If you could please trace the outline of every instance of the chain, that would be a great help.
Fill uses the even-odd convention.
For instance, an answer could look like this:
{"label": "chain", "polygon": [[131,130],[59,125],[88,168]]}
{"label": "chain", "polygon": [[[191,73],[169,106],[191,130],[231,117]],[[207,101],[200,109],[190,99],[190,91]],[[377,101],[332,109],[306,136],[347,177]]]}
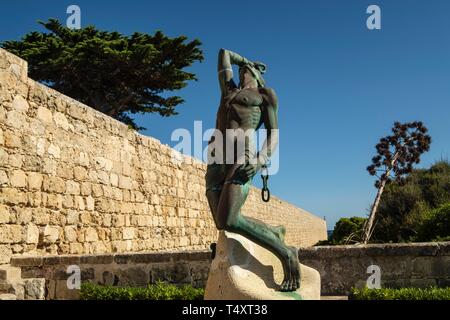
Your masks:
{"label": "chain", "polygon": [[268,178],[269,180],[268,170],[266,165],[263,165],[262,168],[261,172],[261,176],[263,183],[263,187],[261,192],[262,200],[265,202],[269,202],[270,198],[270,191],[268,187]]}

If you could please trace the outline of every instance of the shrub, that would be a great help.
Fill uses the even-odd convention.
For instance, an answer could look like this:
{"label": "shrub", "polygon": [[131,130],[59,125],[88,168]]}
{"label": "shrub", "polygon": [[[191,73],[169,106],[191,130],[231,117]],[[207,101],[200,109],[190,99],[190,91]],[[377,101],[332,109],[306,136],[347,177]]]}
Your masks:
{"label": "shrub", "polygon": [[353,288],[349,297],[349,300],[450,300],[450,287],[443,288],[432,287],[428,288],[407,288],[393,289],[389,288],[375,289],[367,289],[369,288],[359,289]]}
{"label": "shrub", "polygon": [[408,176],[403,183],[392,183],[387,186],[386,190],[381,199],[380,206],[377,214],[376,225],[372,238],[374,242],[396,242],[415,241],[421,226],[427,218],[430,209],[434,209],[446,203],[450,203],[450,162],[446,160],[442,160],[437,162],[428,169],[415,169]]}
{"label": "shrub", "polygon": [[426,219],[420,227],[417,237],[414,239],[417,241],[444,241],[450,238],[450,203],[447,203],[435,209],[430,211]]}
{"label": "shrub", "polygon": [[204,293],[204,289],[200,288],[196,288],[187,285],[180,287],[162,282],[157,282],[156,284],[145,287],[123,287],[105,286],[88,283],[81,284],[80,299],[83,300],[203,300]]}
{"label": "shrub", "polygon": [[362,229],[366,218],[356,217],[349,218],[341,218],[336,224],[331,238],[331,242],[337,244],[342,244],[354,242],[361,240]]}

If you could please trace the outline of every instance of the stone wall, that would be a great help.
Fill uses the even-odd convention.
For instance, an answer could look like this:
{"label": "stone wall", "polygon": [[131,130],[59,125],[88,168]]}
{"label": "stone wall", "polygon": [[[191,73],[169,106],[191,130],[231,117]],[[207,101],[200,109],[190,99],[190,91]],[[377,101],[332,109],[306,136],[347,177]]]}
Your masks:
{"label": "stone wall", "polygon": [[[38,289],[38,293],[27,294],[31,296],[40,296],[48,300],[78,299],[80,291],[75,288],[69,288],[67,281],[71,275],[75,274],[73,269],[68,268],[72,266],[79,267],[81,283],[89,282],[102,285],[121,286],[144,287],[150,283],[154,284],[158,281],[179,285],[190,285],[200,288],[205,288],[211,261],[211,251],[199,251],[143,253],[108,254],[86,255],[71,255],[28,257],[24,256],[13,258],[11,262],[12,267],[19,270],[21,280],[19,283],[33,282]],[[24,293],[31,291],[24,287]]]}
{"label": "stone wall", "polygon": [[299,256],[300,262],[318,270],[321,275],[322,289],[322,295],[348,295],[352,287],[365,287],[368,278],[371,274],[367,273],[367,268],[372,265],[380,267],[381,287],[399,288],[404,287],[423,287],[434,286],[445,287],[450,286],[450,242],[434,243],[386,244],[379,244],[355,246],[323,246],[299,249]]}
{"label": "stone wall", "polygon": [[[218,235],[211,217],[205,196],[204,176],[205,164],[196,161],[177,163],[173,161],[173,150],[155,139],[140,134],[121,123],[95,110],[32,80],[27,77],[27,63],[0,48],[0,264],[7,264],[13,255],[36,255],[95,254],[121,252],[195,250],[207,249]],[[326,238],[326,224],[324,220],[274,197],[267,205],[260,200],[260,190],[252,189],[243,213],[273,224],[287,225],[287,243],[299,246],[308,246]]]}

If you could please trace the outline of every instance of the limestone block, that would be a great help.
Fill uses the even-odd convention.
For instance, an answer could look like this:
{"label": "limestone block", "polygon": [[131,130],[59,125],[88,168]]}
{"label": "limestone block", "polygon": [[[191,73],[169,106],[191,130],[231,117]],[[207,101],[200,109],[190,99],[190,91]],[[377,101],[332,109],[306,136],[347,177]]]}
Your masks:
{"label": "limestone block", "polygon": [[0,186],[5,185],[8,183],[8,178],[6,172],[2,170],[0,170]]}
{"label": "limestone block", "polygon": [[24,112],[24,113],[28,110],[29,106],[28,103],[22,96],[18,95],[16,96],[15,96],[13,101],[12,104],[13,109],[18,110],[16,111]]}
{"label": "limestone block", "polygon": [[103,171],[98,171],[97,174],[97,178],[99,183],[106,185],[109,185],[110,181],[109,174],[107,172]]}
{"label": "limestone block", "polygon": [[50,244],[56,243],[60,236],[59,231],[59,229],[55,227],[47,225],[44,229],[44,241],[45,243]]}
{"label": "limestone block", "polygon": [[100,169],[108,171],[111,171],[113,167],[113,163],[111,160],[101,157],[96,157],[95,160],[96,164],[98,167]]}
{"label": "limestone block", "polygon": [[70,250],[70,254],[82,254],[84,252],[83,247],[84,246],[80,243],[71,243],[69,244]]}
{"label": "limestone block", "polygon": [[43,183],[43,190],[48,192],[63,193],[66,191],[66,184],[64,180],[58,177],[48,176],[44,176]]}
{"label": "limestone block", "polygon": [[24,158],[22,155],[15,153],[11,153],[8,158],[8,165],[14,168],[20,168],[23,166]]}
{"label": "limestone block", "polygon": [[61,157],[61,152],[60,147],[53,144],[50,144],[49,148],[48,149],[48,153],[55,158],[58,159]]}
{"label": "limestone block", "polygon": [[41,156],[44,155],[45,151],[46,144],[46,140],[43,138],[39,138],[36,143],[36,151],[37,155]]}
{"label": "limestone block", "polygon": [[30,118],[32,119],[29,119],[29,128],[31,133],[36,136],[43,136],[45,133],[45,128],[40,121],[34,118]]}
{"label": "limestone block", "polygon": [[85,168],[77,166],[77,167],[74,168],[74,174],[75,180],[79,181],[83,181],[87,179],[88,176],[87,171]]}
{"label": "limestone block", "polygon": [[109,186],[104,186],[106,185],[102,186],[103,192],[104,197],[109,198],[113,198],[113,189]]}
{"label": "limestone block", "polygon": [[[0,163],[5,164],[9,163],[8,162],[8,159],[9,155],[6,149],[2,148],[0,148]],[[11,143],[7,137],[6,131],[5,134],[4,143],[8,148],[8,144]],[[14,148],[16,147],[11,147]]]}
{"label": "limestone block", "polygon": [[111,214],[105,214],[103,217],[102,225],[106,227],[111,227],[112,225],[112,218]]}
{"label": "limestone block", "polygon": [[132,179],[129,177],[123,176],[119,176],[119,188],[123,189],[127,189],[128,190],[132,189]]}
{"label": "limestone block", "polygon": [[23,225],[30,223],[32,219],[32,209],[27,207],[16,207],[16,223],[21,224],[25,224]]}
{"label": "limestone block", "polygon": [[82,195],[87,196],[91,195],[92,187],[90,182],[82,182],[80,186],[81,192]]}
{"label": "limestone block", "polygon": [[77,211],[73,210],[69,210],[67,213],[67,224],[71,225],[72,224],[77,224],[79,221],[79,213]]}
{"label": "limestone block", "polygon": [[51,124],[52,122],[52,114],[50,110],[44,107],[39,107],[37,111],[37,118],[43,122],[47,124]]}
{"label": "limestone block", "polygon": [[10,245],[1,245],[0,243],[0,264],[5,264],[10,262],[10,257],[11,259],[12,254],[11,250]]}
{"label": "limestone block", "polygon": [[26,130],[28,127],[27,119],[25,115],[24,114],[20,112],[15,110],[12,110],[7,113],[7,117],[6,124],[18,130]]}
{"label": "limestone block", "polygon": [[117,187],[118,187],[119,183],[119,178],[117,174],[113,173],[111,173],[110,178],[110,182],[112,186]]}
{"label": "limestone block", "polygon": [[21,140],[19,136],[10,131],[5,131],[4,134],[4,142],[7,147],[12,148],[20,148],[21,144]]}
{"label": "limestone block", "polygon": [[92,220],[92,217],[90,213],[88,212],[82,212],[80,215],[80,219],[81,223],[86,224],[91,224]]}
{"label": "limestone block", "polygon": [[69,194],[75,195],[79,195],[80,193],[80,187],[79,183],[70,180],[66,182],[66,192]]}
{"label": "limestone block", "polygon": [[45,279],[43,278],[39,279],[35,278],[31,279],[25,279],[24,281],[25,297],[26,300],[44,300],[45,298]]}
{"label": "limestone block", "polygon": [[28,175],[27,181],[28,183],[28,188],[32,190],[40,190],[42,185],[43,179],[43,178],[42,174],[33,172],[29,172]]}
{"label": "limestone block", "polygon": [[135,238],[135,229],[131,227],[127,227],[123,229],[123,239],[126,240],[131,240]]}
{"label": "limestone block", "polygon": [[86,199],[86,209],[89,211],[93,211],[95,207],[95,203],[94,199],[90,196],[89,195]]}
{"label": "limestone block", "polygon": [[62,207],[63,199],[62,195],[58,194],[44,194],[43,197],[43,203],[46,207],[54,209],[61,209]]}
{"label": "limestone block", "polygon": [[27,202],[31,207],[35,208],[40,206],[42,202],[42,193],[39,191],[35,192],[32,192],[28,193],[28,202]]}
{"label": "limestone block", "polygon": [[22,188],[26,187],[26,174],[21,170],[15,170],[10,173],[10,177],[9,178],[10,182],[13,187]]}
{"label": "limestone block", "polygon": [[222,231],[219,234],[219,239],[217,245],[216,256],[212,263],[206,287],[205,296],[205,300],[297,300],[301,299],[306,300],[320,300],[320,275],[316,270],[301,264],[300,263],[301,281],[300,288],[294,292],[281,292],[277,290],[283,279],[283,271],[281,263],[278,258],[269,251],[239,235]]}
{"label": "limestone block", "polygon": [[9,223],[10,219],[10,214],[9,209],[8,207],[4,205],[0,205],[0,224],[2,224]]}
{"label": "limestone block", "polygon": [[125,219],[124,215],[114,215],[112,219],[112,223],[114,227],[121,227],[125,225]]}
{"label": "limestone block", "polygon": [[103,196],[103,192],[102,185],[98,184],[92,184],[92,192],[95,197],[99,197]]}
{"label": "limestone block", "polygon": [[26,228],[26,243],[29,244],[38,244],[39,238],[39,229],[36,225],[32,224],[29,224]]}
{"label": "limestone block", "polygon": [[37,224],[38,225],[45,225],[49,223],[50,217],[50,216],[47,210],[42,208],[38,208],[33,211],[33,223]]}
{"label": "limestone block", "polygon": [[85,232],[85,241],[88,242],[93,242],[98,241],[98,235],[95,229],[93,228],[87,228]]}
{"label": "limestone block", "polygon": [[88,157],[87,153],[81,152],[79,155],[78,163],[83,166],[88,167],[89,165],[89,155]]}
{"label": "limestone block", "polygon": [[68,111],[69,115],[76,119],[80,119],[81,121],[83,118],[84,110],[80,106],[75,104],[71,104]]}
{"label": "limestone block", "polygon": [[0,225],[0,243],[20,243],[22,240],[22,227],[18,225],[11,225],[7,224],[9,225]]}
{"label": "limestone block", "polygon": [[77,238],[77,232],[75,227],[73,226],[67,226],[64,228],[65,240],[68,242],[76,242]]}
{"label": "limestone block", "polygon": [[85,203],[83,197],[79,196],[75,196],[74,198],[74,202],[75,208],[81,210],[81,211],[85,210]]}
{"label": "limestone block", "polygon": [[71,209],[74,208],[74,201],[73,196],[67,194],[63,196],[63,204],[62,202],[63,208],[67,208]]}
{"label": "limestone block", "polygon": [[123,199],[123,194],[121,189],[117,188],[112,188],[112,194],[113,192],[112,196],[115,200],[122,201]]}
{"label": "limestone block", "polygon": [[69,128],[69,124],[67,119],[64,114],[63,114],[59,112],[55,112],[53,119],[57,127],[59,127],[65,130],[68,130]]}
{"label": "limestone block", "polygon": [[123,162],[122,165],[122,174],[126,176],[131,176],[132,170],[131,165],[127,162]]}

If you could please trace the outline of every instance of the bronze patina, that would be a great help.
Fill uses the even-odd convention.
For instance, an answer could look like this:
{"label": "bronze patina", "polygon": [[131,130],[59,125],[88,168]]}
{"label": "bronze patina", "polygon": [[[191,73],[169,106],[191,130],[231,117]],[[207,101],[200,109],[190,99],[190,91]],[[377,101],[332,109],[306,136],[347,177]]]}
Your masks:
{"label": "bronze patina", "polygon": [[[210,141],[210,145],[215,144],[214,161],[208,161],[206,177],[206,193],[211,211],[216,225],[219,230],[223,230],[239,234],[260,245],[275,254],[280,260],[283,266],[284,278],[280,288],[281,291],[294,291],[300,287],[300,273],[297,249],[286,245],[284,240],[285,234],[285,226],[271,226],[256,219],[250,218],[241,214],[241,209],[245,202],[254,176],[259,171],[267,165],[271,155],[278,144],[278,101],[274,90],[266,87],[263,75],[266,70],[266,65],[260,62],[253,62],[230,50],[220,49],[218,59],[218,75],[221,93],[220,105],[217,114],[216,129],[221,135],[214,136]],[[239,131],[258,130],[263,124],[267,132],[266,138],[260,150],[255,152],[254,143],[252,135],[246,136],[244,140],[244,148],[239,148],[236,137],[230,140],[227,131],[232,130]],[[237,65],[239,69],[239,86],[234,83],[232,65]],[[229,150],[231,142],[233,152],[232,161],[229,161]],[[222,149],[217,151],[217,145],[221,145]],[[217,139],[222,139],[221,144],[217,144]]]}

